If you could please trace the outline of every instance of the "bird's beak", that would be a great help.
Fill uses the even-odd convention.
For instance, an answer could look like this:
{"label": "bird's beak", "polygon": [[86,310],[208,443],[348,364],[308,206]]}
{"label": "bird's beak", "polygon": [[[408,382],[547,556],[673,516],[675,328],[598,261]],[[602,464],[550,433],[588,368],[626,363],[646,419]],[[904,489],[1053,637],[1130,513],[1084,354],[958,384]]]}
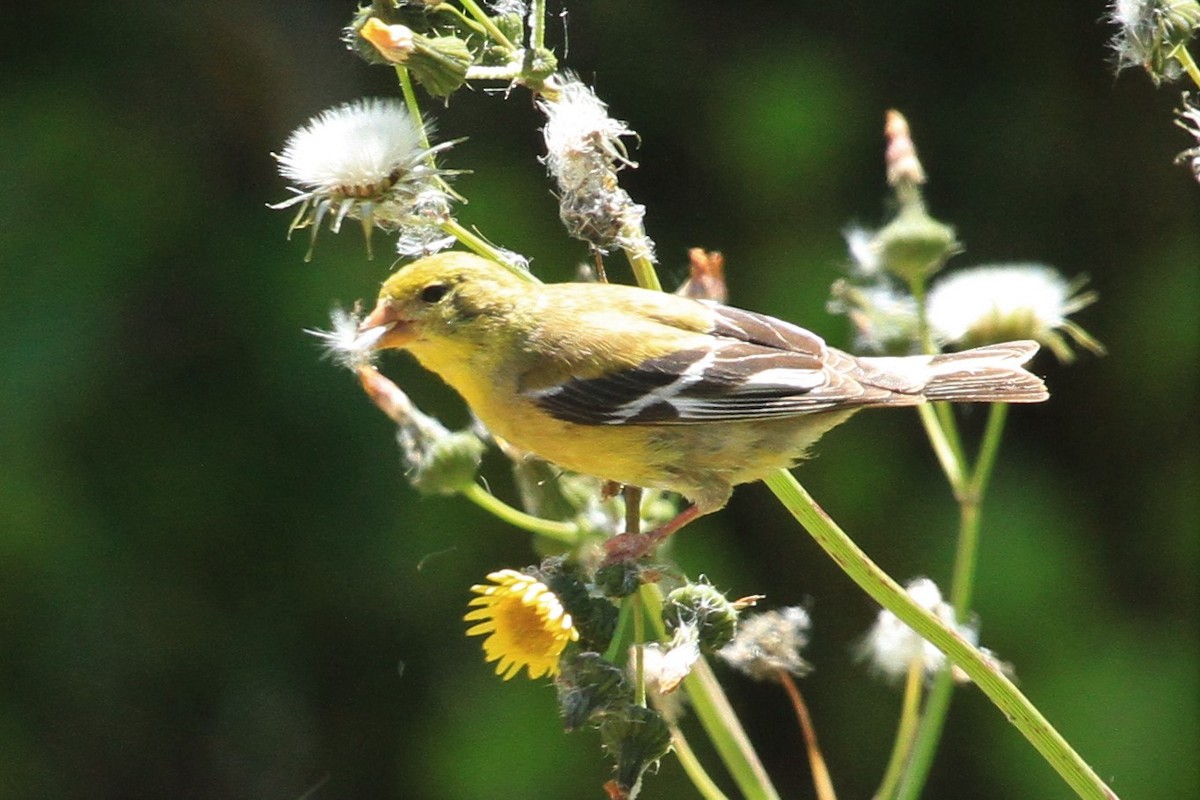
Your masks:
{"label": "bird's beak", "polygon": [[402,318],[390,301],[386,298],[380,298],[375,308],[360,324],[358,330],[360,339],[369,336],[377,337],[373,349],[402,348],[416,336],[413,323]]}

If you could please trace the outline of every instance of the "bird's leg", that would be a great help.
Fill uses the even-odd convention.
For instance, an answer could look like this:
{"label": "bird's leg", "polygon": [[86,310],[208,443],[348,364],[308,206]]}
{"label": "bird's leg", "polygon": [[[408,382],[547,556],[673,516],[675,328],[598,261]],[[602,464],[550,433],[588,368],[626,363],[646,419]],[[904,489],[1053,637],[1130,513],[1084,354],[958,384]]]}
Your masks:
{"label": "bird's leg", "polygon": [[[606,565],[639,559],[648,554],[675,532],[703,514],[699,507],[693,504],[680,511],[674,518],[648,533],[637,533],[637,522],[624,533],[611,538],[604,545],[606,556],[602,564]],[[640,503],[634,505],[632,515],[627,505],[627,526],[630,519],[640,520]]]}

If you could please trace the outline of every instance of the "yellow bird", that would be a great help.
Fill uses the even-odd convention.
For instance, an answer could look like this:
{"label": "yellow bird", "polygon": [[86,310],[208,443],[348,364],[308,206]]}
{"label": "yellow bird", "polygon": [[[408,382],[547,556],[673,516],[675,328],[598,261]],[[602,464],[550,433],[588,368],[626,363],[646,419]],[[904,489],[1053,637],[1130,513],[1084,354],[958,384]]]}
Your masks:
{"label": "yellow bird", "polygon": [[644,550],[695,517],[723,508],[735,485],[758,480],[796,463],[823,434],[864,407],[917,405],[927,401],[1024,403],[1044,401],[1049,396],[1042,381],[1021,367],[1039,348],[1033,341],[1008,342],[951,354],[898,357],[857,357],[829,346],[814,333],[775,318],[723,305],[629,286],[597,283],[540,284],[527,281],[492,261],[461,251],[425,257],[398,271],[383,284],[377,305],[358,330],[376,339],[375,348],[402,348],[455,389],[495,436],[564,468],[618,483],[676,491],[692,503],[676,519],[649,535]]}

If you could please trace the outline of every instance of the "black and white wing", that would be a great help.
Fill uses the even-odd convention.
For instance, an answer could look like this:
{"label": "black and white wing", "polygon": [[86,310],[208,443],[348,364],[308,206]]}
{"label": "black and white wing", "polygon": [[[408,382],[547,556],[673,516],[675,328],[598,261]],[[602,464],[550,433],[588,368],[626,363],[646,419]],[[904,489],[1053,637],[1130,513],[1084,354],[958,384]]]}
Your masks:
{"label": "black and white wing", "polygon": [[633,367],[596,377],[570,379],[557,385],[528,393],[541,408],[562,420],[586,425],[652,424],[688,424],[778,418],[842,407],[886,402],[891,390],[859,383],[854,377],[855,359],[829,347],[815,334],[786,322],[744,310],[708,303],[714,317],[707,344],[651,358]]}

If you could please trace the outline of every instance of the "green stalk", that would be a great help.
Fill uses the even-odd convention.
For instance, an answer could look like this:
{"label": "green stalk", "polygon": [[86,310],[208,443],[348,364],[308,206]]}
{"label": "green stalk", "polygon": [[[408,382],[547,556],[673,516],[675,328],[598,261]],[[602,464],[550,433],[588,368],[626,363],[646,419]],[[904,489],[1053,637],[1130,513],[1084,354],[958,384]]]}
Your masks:
{"label": "green stalk", "polygon": [[932,615],[915,604],[902,587],[878,567],[816,503],[790,472],[782,469],[764,481],[787,509],[853,581],[874,599],[938,648],[973,681],[1030,742],[1076,793],[1086,800],[1113,800],[1116,796],[1011,681],[994,669],[976,649]]}
{"label": "green stalk", "polygon": [[969,618],[976,571],[982,504],[997,456],[1007,415],[1008,405],[1001,403],[995,403],[990,406],[988,419],[979,455],[965,495],[961,500],[960,523],[960,535],[951,587],[951,604],[955,607],[960,623]]}
{"label": "green stalk", "polygon": [[912,746],[912,753],[898,790],[894,800],[919,800],[943,731],[953,693],[954,683],[952,672],[947,665],[937,674],[928,693],[924,709]]}
{"label": "green stalk", "polygon": [[932,403],[925,403],[917,406],[918,414],[937,458],[955,495],[959,496],[966,482],[965,472],[961,460],[946,434]]}
{"label": "green stalk", "polygon": [[520,510],[506,503],[488,492],[478,484],[472,484],[467,488],[460,491],[462,495],[480,507],[507,523],[532,533],[569,545],[577,545],[581,530],[573,523],[543,519]]}
{"label": "green stalk", "polygon": [[[976,465],[963,491],[956,491],[960,505],[960,526],[955,558],[950,600],[960,622],[969,618],[977,567],[982,504],[997,457],[1008,410],[1007,404],[997,403],[990,406],[989,415]],[[944,726],[954,686],[948,670],[943,670],[930,690],[924,713],[917,731],[912,753],[896,800],[915,800],[919,797],[929,773]]]}
{"label": "green stalk", "polygon": [[704,800],[729,800],[707,773],[691,748],[681,730],[675,725],[668,723],[674,752],[685,772]]}
{"label": "green stalk", "polygon": [[640,594],[635,593],[629,598],[634,629],[633,654],[634,658],[635,702],[639,705],[646,706],[647,701],[644,668],[645,661],[644,656],[645,652],[644,647],[646,641],[645,622],[645,612]]}
{"label": "green stalk", "polygon": [[[645,250],[628,247],[622,248],[630,265],[637,283],[641,287],[658,291],[662,291],[662,286],[655,269],[653,262]],[[621,231],[621,236],[624,240],[638,242],[645,240],[646,236],[643,225],[626,224]]]}
{"label": "green stalk", "polygon": [[517,46],[513,44],[474,0],[461,0],[462,5],[466,11],[480,23],[495,42],[511,52],[518,50]]}
{"label": "green stalk", "polygon": [[[695,713],[737,786],[747,800],[779,800],[779,796],[715,676],[705,659],[700,658],[683,684]],[[659,636],[665,638],[666,632],[662,619],[663,596],[657,584],[643,584],[639,589],[649,617]]]}
{"label": "green stalk", "polygon": [[508,261],[504,257],[498,249],[481,236],[463,226],[452,218],[441,222],[439,226],[442,230],[451,235],[477,254],[493,261],[505,267],[514,274],[528,281],[535,283],[541,282],[532,273],[526,270],[516,268]]}
{"label": "green stalk", "polygon": [[[415,92],[414,86],[407,68],[397,63],[395,69],[409,114],[417,128],[422,149],[428,151],[431,147],[426,128],[422,122],[423,118]],[[433,168],[433,156],[429,155],[427,162]]]}
{"label": "green stalk", "polygon": [[[950,403],[938,402],[921,406],[922,420],[936,449],[940,446],[947,448],[959,466],[965,464],[964,450]],[[936,355],[939,351],[934,342],[927,314],[927,295],[924,277],[909,281],[910,291],[916,304],[919,342],[922,352],[929,355]],[[927,416],[936,418],[939,423],[936,442],[934,434],[926,420]],[[961,487],[947,471],[952,486],[957,492]],[[957,477],[960,482],[965,476],[960,472]],[[943,458],[939,452],[939,459]],[[926,411],[926,407],[932,410]]]}
{"label": "green stalk", "polygon": [[530,8],[531,31],[530,46],[536,50],[544,49],[545,43],[545,37],[546,23],[545,19],[546,11],[546,0],[532,0]]}
{"label": "green stalk", "polygon": [[1179,45],[1170,55],[1178,61],[1185,71],[1197,86],[1200,87],[1200,69],[1188,50],[1183,45]]}
{"label": "green stalk", "polygon": [[920,659],[914,659],[910,665],[906,677],[901,714],[891,755],[879,788],[875,794],[875,800],[891,800],[895,793],[912,749],[920,715],[920,701],[922,693],[923,667]]}

